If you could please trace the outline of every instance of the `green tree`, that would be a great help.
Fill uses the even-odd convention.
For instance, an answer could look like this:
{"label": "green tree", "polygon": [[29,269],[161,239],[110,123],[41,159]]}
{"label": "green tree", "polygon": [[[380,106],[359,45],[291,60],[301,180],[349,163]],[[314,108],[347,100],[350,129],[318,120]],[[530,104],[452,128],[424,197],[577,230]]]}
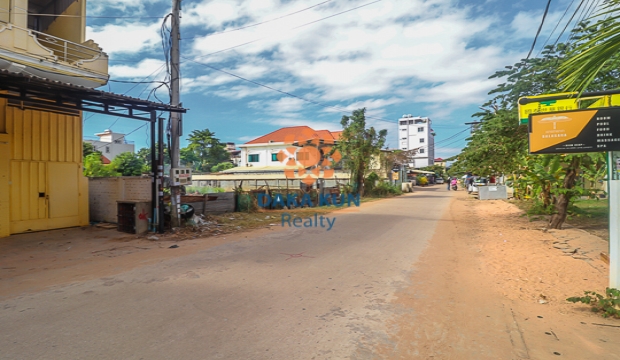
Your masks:
{"label": "green tree", "polygon": [[593,15],[588,20],[604,19],[591,24],[583,22],[579,30],[582,34],[573,48],[569,51],[568,56],[561,66],[561,86],[567,90],[582,92],[586,90],[603,77],[612,76],[612,81],[618,78],[620,66],[620,23],[620,0],[606,0],[600,11]]}
{"label": "green tree", "polygon": [[83,156],[84,160],[88,155],[94,154],[92,153],[97,153],[101,155],[102,153],[96,149],[92,143],[87,142],[83,142]]}
{"label": "green tree", "polygon": [[[532,189],[530,195],[540,198],[545,206],[553,206],[553,215],[548,226],[560,229],[566,217],[568,207],[572,201],[582,190],[580,179],[583,174],[594,172],[602,154],[547,155],[543,156],[529,155],[527,151],[527,128],[519,125],[519,118],[517,112],[517,102],[520,97],[548,93],[556,93],[561,91],[560,82],[564,73],[560,72],[567,55],[593,34],[594,30],[582,24],[572,36],[580,40],[575,44],[561,44],[545,47],[541,58],[523,60],[494,74],[490,77],[506,81],[490,92],[494,97],[482,106],[486,110],[473,115],[480,118],[481,122],[479,129],[468,139],[469,141],[450,170],[451,175],[470,171],[482,176],[496,174],[512,174],[516,188],[522,188],[526,193]],[[618,87],[620,83],[617,71],[610,66],[601,70],[595,78],[590,81],[588,90],[603,90]]]}
{"label": "green tree", "polygon": [[112,161],[110,165],[115,171],[119,173],[123,176],[137,176],[141,175],[145,164],[142,160],[137,154],[130,152],[125,152],[116,156]]}
{"label": "green tree", "polygon": [[223,162],[211,168],[211,172],[220,172],[229,169],[233,168],[234,166],[235,165],[230,162]]}
{"label": "green tree", "polygon": [[187,156],[187,160],[192,160],[195,170],[207,172],[214,166],[225,161],[229,160],[229,154],[225,147],[215,136],[215,134],[207,129],[202,130],[195,130],[191,132],[188,138],[189,144],[187,148],[189,152],[193,153],[193,157],[190,158],[188,153]]}
{"label": "green tree", "polygon": [[342,155],[344,161],[344,165],[351,173],[351,180],[353,187],[353,193],[359,193],[362,197],[364,193],[364,180],[367,168],[373,155],[378,155],[381,149],[384,145],[387,134],[387,130],[384,129],[377,132],[374,127],[366,128],[366,121],[365,116],[366,108],[353,111],[352,116],[343,116],[341,120],[343,131],[338,143],[337,148]]}
{"label": "green tree", "polygon": [[113,166],[109,165],[103,165],[101,158],[101,154],[91,153],[84,158],[84,168],[83,172],[84,176],[91,177],[103,177],[120,176],[119,172],[116,172]]}

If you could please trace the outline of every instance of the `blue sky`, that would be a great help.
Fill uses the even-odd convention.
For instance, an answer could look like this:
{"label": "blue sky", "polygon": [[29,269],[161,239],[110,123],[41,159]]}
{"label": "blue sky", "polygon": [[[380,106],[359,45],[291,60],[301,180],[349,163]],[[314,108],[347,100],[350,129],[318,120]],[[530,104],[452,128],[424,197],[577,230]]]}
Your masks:
{"label": "blue sky", "polygon": [[[360,107],[366,107],[369,125],[388,130],[388,146],[396,147],[396,121],[404,114],[427,116],[433,120],[436,137],[436,157],[456,155],[465,144],[465,133],[447,141],[442,141],[461,131],[499,81],[487,79],[494,72],[526,56],[538,28],[546,1],[452,0],[232,0],[223,1],[190,0],[182,2],[181,36],[182,88],[181,101],[190,110],[184,117],[184,133],[208,127],[221,141],[242,143],[284,126],[307,125],[317,129],[339,130],[341,117]],[[160,34],[163,17],[170,11],[170,1],[148,0],[99,0],[88,2],[88,16],[99,16],[88,18],[87,38],[94,40],[110,55],[110,79],[132,81],[162,81],[165,76],[164,53]],[[144,124],[138,121],[85,113],[84,135],[88,136],[109,128],[116,132],[129,133]],[[152,94],[153,84],[122,84],[112,82],[102,89],[132,96],[168,102],[167,91],[163,87]],[[539,47],[545,41],[567,8],[569,0],[555,0],[552,5],[539,41]],[[199,63],[208,65],[268,86],[328,106],[323,107],[277,92],[211,69]],[[147,126],[127,136],[136,143],[136,150],[147,145]]]}

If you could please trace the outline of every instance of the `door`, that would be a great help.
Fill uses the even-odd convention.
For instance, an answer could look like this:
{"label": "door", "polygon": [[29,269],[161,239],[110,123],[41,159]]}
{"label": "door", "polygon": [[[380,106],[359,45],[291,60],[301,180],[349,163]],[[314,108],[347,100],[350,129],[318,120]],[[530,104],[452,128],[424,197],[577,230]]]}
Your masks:
{"label": "door", "polygon": [[29,161],[10,161],[10,178],[9,182],[10,204],[10,211],[11,233],[18,233],[26,231],[34,231],[47,229],[48,210],[47,205],[47,171],[45,162]]}

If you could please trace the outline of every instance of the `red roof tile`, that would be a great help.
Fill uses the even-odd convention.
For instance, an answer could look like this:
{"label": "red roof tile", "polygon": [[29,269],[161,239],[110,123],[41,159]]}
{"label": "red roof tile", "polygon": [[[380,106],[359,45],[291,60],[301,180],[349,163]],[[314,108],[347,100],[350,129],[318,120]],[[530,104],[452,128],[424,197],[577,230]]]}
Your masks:
{"label": "red roof tile", "polygon": [[[288,143],[297,142],[303,142],[317,137],[322,140],[332,142],[337,139],[332,132],[325,130],[320,130],[316,131],[308,126],[297,126],[293,127],[288,127],[282,128],[248,142],[245,144],[260,144],[274,142],[284,142]],[[340,131],[336,133],[342,133]]]}

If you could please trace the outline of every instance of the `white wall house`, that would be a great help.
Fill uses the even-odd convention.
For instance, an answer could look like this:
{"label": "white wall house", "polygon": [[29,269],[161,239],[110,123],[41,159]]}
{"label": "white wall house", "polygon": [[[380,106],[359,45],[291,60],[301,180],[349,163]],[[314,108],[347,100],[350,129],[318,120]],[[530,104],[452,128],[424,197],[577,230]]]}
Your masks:
{"label": "white wall house", "polygon": [[403,150],[408,150],[419,149],[414,158],[414,162],[409,164],[410,167],[416,168],[420,168],[433,165],[435,153],[434,144],[434,137],[432,127],[432,121],[427,117],[415,117],[409,114],[399,118],[398,131],[398,149]]}
{"label": "white wall house", "polygon": [[108,129],[103,132],[95,134],[100,139],[96,140],[83,140],[92,144],[96,150],[101,152],[103,156],[112,161],[115,157],[124,152],[134,152],[135,148],[133,142],[126,141],[125,134],[115,133]]}
{"label": "white wall house", "polygon": [[[286,166],[277,159],[277,154],[283,149],[288,155],[287,149],[291,149],[291,143],[296,141],[303,142],[310,140],[314,138],[318,138],[329,143],[335,143],[339,138],[341,131],[333,132],[326,130],[320,130],[316,131],[306,126],[294,126],[280,129],[239,146],[241,151],[239,167],[282,167]],[[297,157],[297,154],[288,154],[290,155]]]}
{"label": "white wall house", "polygon": [[241,152],[239,166],[242,167],[265,167],[267,166],[272,167],[285,166],[277,158],[277,153],[287,148],[286,144],[282,142],[262,144],[246,144],[240,145]]}

